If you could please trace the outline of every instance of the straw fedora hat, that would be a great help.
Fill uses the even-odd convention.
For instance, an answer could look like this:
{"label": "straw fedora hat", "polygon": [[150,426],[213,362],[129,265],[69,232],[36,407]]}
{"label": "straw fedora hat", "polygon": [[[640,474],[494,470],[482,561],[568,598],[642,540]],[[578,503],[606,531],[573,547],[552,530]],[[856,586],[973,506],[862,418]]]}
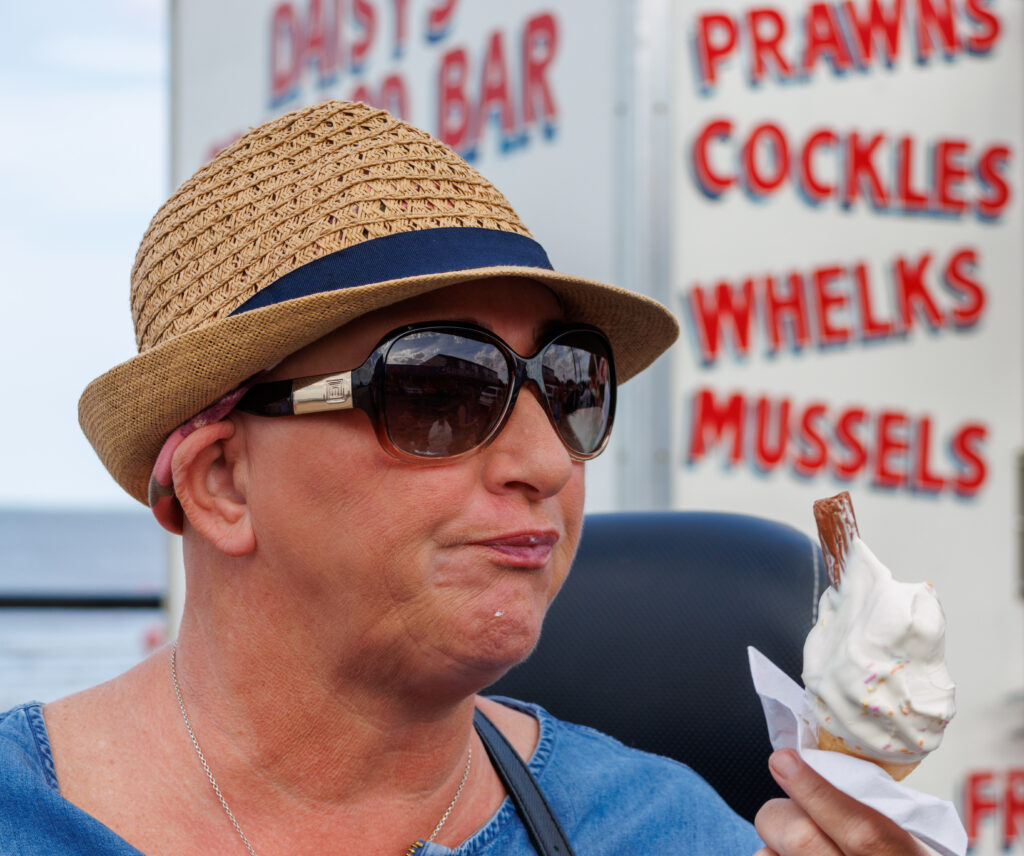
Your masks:
{"label": "straw fedora hat", "polygon": [[355,102],[327,102],[282,116],[244,135],[186,181],[158,211],[142,239],[132,272],[131,305],[139,354],[89,383],[79,402],[80,425],[108,471],[127,492],[145,504],[149,477],[162,444],[171,432],[251,376],[360,315],[420,294],[460,282],[502,276],[523,277],[543,283],[558,297],[567,318],[603,328],[612,344],[621,381],[644,369],[675,340],[679,328],[672,314],[657,302],[614,286],[557,273],[502,194],[440,141],[384,112]]}

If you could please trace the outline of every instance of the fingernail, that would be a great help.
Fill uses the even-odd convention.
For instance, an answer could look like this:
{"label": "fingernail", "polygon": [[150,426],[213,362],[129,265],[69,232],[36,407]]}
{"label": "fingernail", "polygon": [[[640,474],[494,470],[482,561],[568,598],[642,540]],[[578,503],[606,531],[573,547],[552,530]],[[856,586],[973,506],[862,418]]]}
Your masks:
{"label": "fingernail", "polygon": [[771,755],[769,761],[769,766],[778,778],[787,779],[791,777],[798,771],[800,762],[795,752],[791,750],[780,750]]}

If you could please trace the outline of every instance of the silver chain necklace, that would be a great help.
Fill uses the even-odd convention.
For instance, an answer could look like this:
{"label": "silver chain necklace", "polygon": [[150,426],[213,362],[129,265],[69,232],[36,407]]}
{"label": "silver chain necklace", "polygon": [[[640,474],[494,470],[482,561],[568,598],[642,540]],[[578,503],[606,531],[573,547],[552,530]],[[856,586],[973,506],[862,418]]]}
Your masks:
{"label": "silver chain necklace", "polygon": [[[201,749],[192,727],[184,704],[176,671],[176,642],[171,646],[170,667],[173,686],[186,729],[196,752],[197,756],[218,799],[226,814],[247,850],[250,856],[256,856],[254,849],[241,828],[220,789]],[[450,803],[429,837],[424,841],[419,839],[411,845],[408,851],[410,853],[433,841],[451,814],[464,788],[470,771],[473,747],[469,746],[466,765],[459,785]]]}

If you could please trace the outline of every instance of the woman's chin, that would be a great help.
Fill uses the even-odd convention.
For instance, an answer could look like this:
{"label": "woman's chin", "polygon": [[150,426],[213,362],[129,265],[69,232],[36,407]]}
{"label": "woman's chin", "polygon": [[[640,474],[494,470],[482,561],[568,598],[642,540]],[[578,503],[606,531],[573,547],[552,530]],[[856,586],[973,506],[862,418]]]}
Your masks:
{"label": "woman's chin", "polygon": [[463,666],[462,671],[471,677],[479,690],[496,681],[511,668],[526,659],[534,649],[540,636],[543,615],[530,610],[497,609],[485,616],[480,616],[462,626],[456,649],[451,652],[453,658]]}

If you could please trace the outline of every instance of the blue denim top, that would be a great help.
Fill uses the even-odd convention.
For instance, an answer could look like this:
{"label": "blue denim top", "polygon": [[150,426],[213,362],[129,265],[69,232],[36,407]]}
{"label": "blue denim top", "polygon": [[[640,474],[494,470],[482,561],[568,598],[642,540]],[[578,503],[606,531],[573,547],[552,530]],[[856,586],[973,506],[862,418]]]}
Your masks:
{"label": "blue denim top", "polygon": [[[681,853],[714,856],[749,856],[762,845],[750,825],[733,813],[707,783],[686,766],[669,759],[634,750],[592,729],[559,721],[539,707],[502,698],[501,702],[535,716],[540,724],[540,740],[529,764],[578,856],[620,856],[625,853]],[[40,703],[27,703],[0,715],[0,856],[101,856],[143,856],[137,850],[99,821],[61,797]],[[512,802],[507,798],[484,826],[454,850],[432,843],[417,852],[417,856],[531,856],[535,853]],[[225,834],[235,835],[225,817]]]}

